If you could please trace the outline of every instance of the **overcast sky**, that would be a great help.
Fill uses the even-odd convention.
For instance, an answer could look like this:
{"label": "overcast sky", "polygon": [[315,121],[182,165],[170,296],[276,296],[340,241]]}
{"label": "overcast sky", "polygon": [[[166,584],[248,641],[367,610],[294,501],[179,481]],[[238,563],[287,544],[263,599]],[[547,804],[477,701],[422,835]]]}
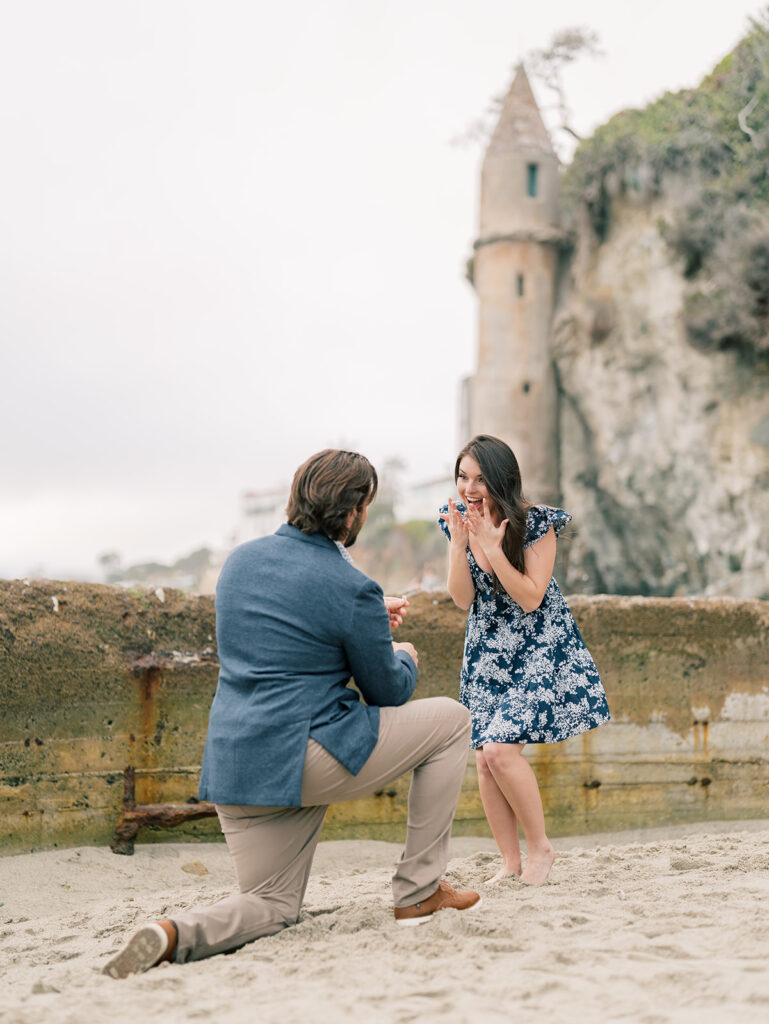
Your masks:
{"label": "overcast sky", "polygon": [[765,6],[752,0],[649,0],[632,8],[615,0],[295,0],[291,3],[259,0],[1,0],[0,9],[0,333],[2,384],[0,415],[0,576],[42,575],[99,579],[98,554],[116,549],[125,561],[174,559],[202,544],[223,546],[236,526],[241,491],[279,485],[308,454],[327,446],[356,447],[380,465],[390,455],[404,458],[415,481],[442,473],[456,453],[458,380],[473,369],[476,310],[462,270],[476,233],[479,150],[450,144],[508,85],[514,62],[529,49],[545,46],[556,29],[583,24],[598,32],[606,57],[573,65],[566,79],[576,127],[585,134],[624,107],[643,105],[665,91],[695,85],[746,31],[748,16]]}

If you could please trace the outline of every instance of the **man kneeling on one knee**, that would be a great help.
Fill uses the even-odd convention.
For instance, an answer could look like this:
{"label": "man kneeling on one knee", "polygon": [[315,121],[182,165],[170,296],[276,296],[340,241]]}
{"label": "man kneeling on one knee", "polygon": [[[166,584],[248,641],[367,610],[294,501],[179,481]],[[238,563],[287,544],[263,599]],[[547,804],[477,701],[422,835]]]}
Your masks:
{"label": "man kneeling on one knee", "polygon": [[286,523],[273,535],[242,544],[226,560],[216,589],[216,614],[220,675],[210,714],[200,785],[199,798],[214,802],[235,868],[239,892],[212,905],[183,912],[140,928],[103,970],[118,979],[166,960],[185,962],[232,950],[297,922],[323,820],[329,803],[363,797],[413,770],[405,847],[392,880],[395,922],[402,925],[422,924],[442,909],[466,910],[480,902],[477,892],[457,892],[441,879],[447,863],[450,831],[467,759],[471,716],[457,701],[442,697],[407,702],[416,686],[418,655],[412,644],[392,642],[390,624],[398,624],[406,603],[384,598],[380,586],[354,567],[348,552],[362,527],[378,484],[375,470],[363,455],[330,449],[311,457],[294,474]]}

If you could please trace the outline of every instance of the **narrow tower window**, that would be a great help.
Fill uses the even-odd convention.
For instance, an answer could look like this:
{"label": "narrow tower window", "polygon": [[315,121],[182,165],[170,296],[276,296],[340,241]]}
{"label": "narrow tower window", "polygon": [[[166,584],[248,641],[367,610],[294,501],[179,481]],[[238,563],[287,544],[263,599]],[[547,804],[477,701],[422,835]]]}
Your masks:
{"label": "narrow tower window", "polygon": [[517,274],[517,295],[521,298],[524,294],[524,276],[521,274]]}
{"label": "narrow tower window", "polygon": [[536,197],[538,188],[538,165],[533,163],[527,165],[527,193],[529,197]]}

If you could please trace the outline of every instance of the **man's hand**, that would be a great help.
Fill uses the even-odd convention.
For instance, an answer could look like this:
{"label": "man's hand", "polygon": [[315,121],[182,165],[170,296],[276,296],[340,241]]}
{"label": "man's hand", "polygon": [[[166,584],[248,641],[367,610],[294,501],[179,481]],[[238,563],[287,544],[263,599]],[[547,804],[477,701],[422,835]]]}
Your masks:
{"label": "man's hand", "polygon": [[409,603],[406,597],[389,597],[385,596],[384,601],[388,614],[390,627],[393,629],[401,625]]}
{"label": "man's hand", "polygon": [[408,654],[414,662],[418,668],[418,654],[413,644],[406,642],[402,642],[400,643],[393,641],[393,650],[397,651],[401,650]]}

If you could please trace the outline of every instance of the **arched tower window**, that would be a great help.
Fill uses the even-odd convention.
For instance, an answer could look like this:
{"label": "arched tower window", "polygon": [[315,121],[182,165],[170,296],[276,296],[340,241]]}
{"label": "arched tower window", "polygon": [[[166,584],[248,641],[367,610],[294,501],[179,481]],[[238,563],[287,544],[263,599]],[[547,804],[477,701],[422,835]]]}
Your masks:
{"label": "arched tower window", "polygon": [[520,272],[517,276],[517,295],[521,298],[524,294],[524,276]]}
{"label": "arched tower window", "polygon": [[527,166],[527,193],[529,197],[536,197],[538,189],[538,164],[534,163],[529,163]]}

